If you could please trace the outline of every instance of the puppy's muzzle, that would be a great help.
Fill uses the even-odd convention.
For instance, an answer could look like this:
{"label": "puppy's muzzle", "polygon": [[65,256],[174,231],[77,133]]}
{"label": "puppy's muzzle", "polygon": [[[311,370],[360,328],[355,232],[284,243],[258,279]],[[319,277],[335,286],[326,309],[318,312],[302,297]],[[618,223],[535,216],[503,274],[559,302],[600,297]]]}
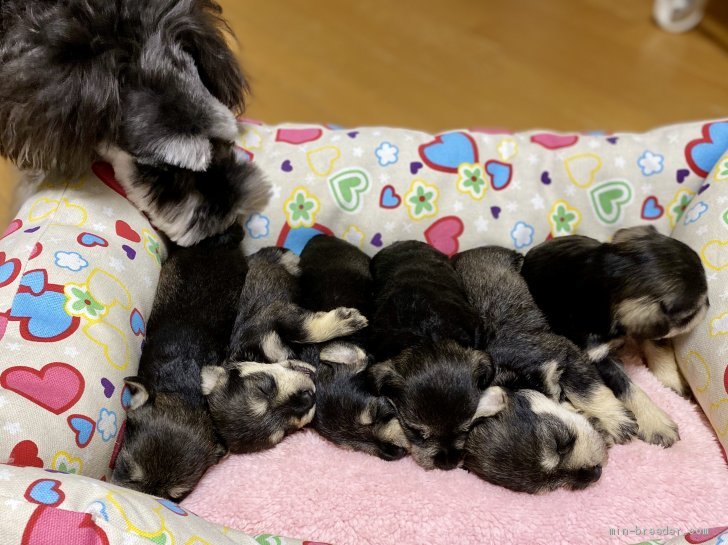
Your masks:
{"label": "puppy's muzzle", "polygon": [[448,449],[440,449],[435,456],[433,461],[436,468],[444,470],[451,470],[456,468],[460,463],[464,454],[462,449],[450,448]]}
{"label": "puppy's muzzle", "polygon": [[315,396],[313,391],[309,390],[304,390],[296,393],[290,400],[290,406],[293,413],[300,418],[306,415],[314,405],[315,401]]}
{"label": "puppy's muzzle", "polygon": [[399,460],[403,458],[407,455],[407,451],[405,448],[392,444],[384,444],[379,447],[379,455],[383,460],[388,461],[394,461]]}
{"label": "puppy's muzzle", "polygon": [[574,481],[575,488],[585,488],[600,479],[602,472],[602,465],[598,465],[590,468],[579,469],[576,473]]}

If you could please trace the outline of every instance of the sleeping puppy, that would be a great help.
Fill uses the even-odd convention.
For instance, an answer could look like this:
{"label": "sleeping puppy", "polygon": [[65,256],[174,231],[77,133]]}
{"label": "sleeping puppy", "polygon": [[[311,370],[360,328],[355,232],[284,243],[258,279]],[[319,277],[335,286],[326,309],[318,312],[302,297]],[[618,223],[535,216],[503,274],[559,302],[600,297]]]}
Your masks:
{"label": "sleeping puppy", "polygon": [[229,343],[225,364],[209,366],[202,370],[202,389],[207,398],[215,425],[232,453],[252,452],[270,448],[282,440],[286,435],[310,423],[315,413],[315,367],[295,358],[305,344],[319,343],[350,334],[368,325],[366,319],[355,309],[340,307],[327,312],[312,312],[297,306],[299,266],[299,257],[283,248],[263,248],[248,259],[249,271],[240,298],[238,313]]}
{"label": "sleeping puppy", "polygon": [[476,420],[465,444],[464,468],[487,481],[518,492],[539,493],[554,490],[562,487],[574,490],[583,489],[599,479],[607,459],[607,447],[600,435],[585,418],[566,404],[560,404],[533,390],[504,390],[506,399],[505,407],[494,415]]}
{"label": "sleeping puppy", "polygon": [[552,333],[545,317],[536,304],[523,277],[519,273],[524,257],[515,251],[495,246],[487,246],[462,252],[453,258],[452,263],[462,280],[469,302],[480,315],[483,329],[482,342],[490,354],[496,368],[506,368],[521,377],[521,387],[536,390],[557,402],[567,400],[590,419],[611,443],[624,443],[636,435],[637,427],[633,416],[604,383],[598,373],[574,344],[566,338]]}
{"label": "sleeping puppy", "polygon": [[556,333],[566,336],[587,352],[607,384],[634,414],[638,423],[640,437],[649,442],[670,446],[679,438],[677,427],[667,414],[653,404],[645,393],[626,376],[613,356],[628,338],[645,345],[649,368],[666,384],[681,393],[686,392],[669,343],[672,337],[691,330],[703,319],[708,308],[707,281],[698,254],[681,242],[660,234],[652,227],[642,226],[618,230],[611,243],[604,243],[582,236],[569,236],[546,242],[532,249],[526,256],[522,271],[536,302],[544,312]]}
{"label": "sleeping puppy", "polygon": [[247,267],[240,246],[243,236],[242,226],[236,225],[225,233],[188,248],[176,248],[163,265],[154,306],[147,325],[147,335],[141,359],[138,376],[125,379],[132,394],[123,443],[111,479],[116,484],[179,501],[191,491],[208,467],[217,463],[227,451],[215,432],[200,385],[200,367],[224,358],[235,317],[236,302],[245,279]]}
{"label": "sleeping puppy", "polygon": [[[66,0],[60,3],[43,0],[4,0],[0,6],[0,153],[14,162],[24,173],[19,191],[27,197],[45,179],[67,179],[82,176],[101,153],[115,164],[119,180],[134,204],[150,215],[153,223],[174,241],[185,246],[226,230],[235,220],[236,212],[260,209],[267,200],[267,189],[254,169],[231,165],[232,145],[238,134],[235,116],[243,112],[247,82],[225,38],[230,29],[221,17],[221,7],[213,0],[114,0]],[[213,165],[214,175],[196,177]],[[136,169],[120,168],[120,162],[134,164]]]}
{"label": "sleeping puppy", "polygon": [[[468,304],[460,279],[445,255],[422,242],[409,241],[396,243],[380,251],[372,261],[371,268],[374,280],[375,310],[372,320],[372,350],[377,362],[368,371],[378,393],[391,399],[411,447],[411,453],[416,462],[426,469],[454,469],[462,460],[464,444],[471,424],[479,409],[479,404],[493,377],[493,368],[488,354],[468,347],[475,346],[479,320]],[[493,411],[498,399],[490,399],[480,407],[482,413]]]}
{"label": "sleeping puppy", "polygon": [[[364,328],[351,335],[321,345],[316,375],[316,413],[312,425],[321,436],[341,447],[373,454],[385,460],[395,460],[406,456],[408,443],[391,402],[368,391],[365,369],[368,361],[366,349],[368,328]],[[301,254],[300,267],[301,305],[312,311],[329,311],[340,306],[356,308],[365,316],[371,316],[373,290],[369,257],[350,243],[334,237],[317,236],[308,243]]]}

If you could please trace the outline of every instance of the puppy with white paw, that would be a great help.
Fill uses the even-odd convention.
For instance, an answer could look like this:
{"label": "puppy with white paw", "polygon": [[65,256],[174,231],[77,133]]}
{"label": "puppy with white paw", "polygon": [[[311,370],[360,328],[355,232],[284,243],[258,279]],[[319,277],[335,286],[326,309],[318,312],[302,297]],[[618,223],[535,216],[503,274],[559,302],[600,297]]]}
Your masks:
{"label": "puppy with white paw", "polygon": [[211,414],[219,432],[233,453],[251,452],[271,448],[288,434],[310,423],[315,413],[315,367],[296,358],[306,344],[321,343],[353,333],[367,325],[366,318],[354,309],[341,307],[325,312],[313,312],[296,305],[298,295],[299,257],[283,248],[263,248],[248,259],[249,271],[240,298],[238,313],[230,340],[227,357],[223,365],[207,366],[202,373],[203,390],[207,398]]}
{"label": "puppy with white paw", "polygon": [[179,501],[191,491],[208,468],[218,462],[227,450],[214,428],[201,387],[201,367],[218,361],[225,356],[237,309],[236,303],[243,285],[247,268],[241,248],[243,233],[241,225],[235,225],[225,233],[188,248],[175,248],[163,265],[154,306],[147,325],[147,335],[138,374],[125,380],[132,394],[122,446],[112,476],[112,482],[130,488]]}
{"label": "puppy with white paw", "polygon": [[378,361],[370,367],[369,374],[378,392],[392,401],[411,448],[410,452],[415,461],[426,469],[453,469],[461,463],[466,438],[481,399],[491,382],[494,373],[490,358],[486,353],[469,348],[475,345],[479,327],[479,319],[468,303],[460,279],[445,255],[422,242],[410,241],[395,243],[378,253],[372,260],[371,269],[374,280],[375,308],[372,320],[372,337],[371,350]]}
{"label": "puppy with white paw", "polygon": [[469,301],[480,316],[483,328],[482,343],[490,354],[496,367],[510,370],[521,376],[522,387],[536,390],[557,402],[566,399],[591,420],[611,443],[622,443],[628,441],[636,434],[637,427],[633,416],[605,384],[597,372],[575,345],[565,337],[553,334],[544,315],[535,302],[524,279],[519,272],[524,259],[522,255],[509,249],[493,246],[487,246],[462,252],[453,258],[453,266],[460,275]]}
{"label": "puppy with white paw", "polygon": [[642,226],[618,230],[610,243],[601,243],[588,237],[570,236],[547,241],[526,254],[522,272],[537,303],[546,315],[554,331],[569,338],[585,351],[607,384],[617,396],[635,415],[639,428],[638,434],[643,440],[667,447],[679,439],[677,427],[670,417],[650,400],[643,390],[631,381],[614,357],[627,338],[657,350],[647,350],[648,364],[658,377],[681,393],[686,393],[674,357],[662,357],[670,350],[664,346],[675,336],[693,329],[704,317],[708,307],[707,282],[699,256],[684,243],[658,233],[653,227]]}
{"label": "puppy with white paw", "polygon": [[[319,353],[316,376],[316,414],[312,425],[322,437],[342,447],[375,455],[385,460],[396,460],[405,456],[409,445],[397,418],[396,412],[390,401],[369,391],[366,376],[368,327],[351,335],[317,346]],[[301,253],[300,268],[301,305],[312,311],[329,311],[340,306],[356,308],[365,316],[371,315],[373,289],[369,257],[350,243],[333,237],[317,236],[310,241]]]}

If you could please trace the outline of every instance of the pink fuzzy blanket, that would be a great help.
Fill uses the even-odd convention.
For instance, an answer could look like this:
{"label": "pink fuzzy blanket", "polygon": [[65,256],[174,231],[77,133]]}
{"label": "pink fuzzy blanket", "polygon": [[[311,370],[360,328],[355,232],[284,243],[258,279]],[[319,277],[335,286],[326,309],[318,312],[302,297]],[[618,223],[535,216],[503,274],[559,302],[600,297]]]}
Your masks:
{"label": "pink fuzzy blanket", "polygon": [[488,484],[462,470],[425,472],[408,459],[390,463],[362,454],[340,450],[309,431],[295,434],[271,451],[253,455],[233,456],[211,470],[183,506],[208,519],[253,533],[263,531],[345,545],[396,543],[400,545],[518,543],[538,544],[633,543],[661,538],[657,532],[706,528],[728,523],[728,467],[712,431],[699,408],[661,386],[644,367],[629,366],[630,375],[680,424],[681,441],[668,450],[637,441],[613,448],[601,480],[594,486],[582,492],[559,491],[539,496],[519,494]]}

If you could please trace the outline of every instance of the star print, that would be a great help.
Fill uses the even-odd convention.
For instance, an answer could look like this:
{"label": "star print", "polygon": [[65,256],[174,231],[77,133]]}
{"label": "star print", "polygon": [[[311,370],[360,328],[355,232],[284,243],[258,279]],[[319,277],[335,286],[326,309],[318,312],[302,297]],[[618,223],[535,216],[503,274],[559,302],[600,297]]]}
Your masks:
{"label": "star print", "polygon": [[396,223],[394,222],[388,222],[384,225],[384,229],[389,232],[393,231],[395,229],[396,225]]}
{"label": "star print", "polygon": [[372,132],[373,136],[379,136],[381,135],[381,131],[377,131],[379,130]]}
{"label": "star print", "polygon": [[316,179],[312,174],[308,174],[305,178],[304,180],[307,185],[312,185],[316,180]]}
{"label": "star print", "polygon": [[707,233],[708,231],[708,227],[705,225],[704,225],[697,229],[696,233],[699,235],[703,235]]}
{"label": "star print", "polygon": [[11,472],[5,469],[0,469],[0,481],[6,481],[10,480],[12,476]]}
{"label": "star print", "polygon": [[20,423],[16,422],[12,423],[7,423],[3,428],[8,434],[15,435],[21,432],[22,431],[22,427]]}
{"label": "star print", "polygon": [[565,193],[569,196],[573,196],[575,194],[576,190],[576,188],[575,187],[570,185],[565,189]]}
{"label": "star print", "polygon": [[413,225],[410,223],[405,223],[403,226],[403,230],[408,233],[411,232]]}
{"label": "star print", "polygon": [[353,156],[358,158],[363,156],[364,151],[363,150],[361,147],[355,147],[354,149],[353,147],[352,154],[355,155]]}
{"label": "star print", "polygon": [[103,207],[102,209],[102,213],[106,216],[110,218],[114,216],[115,215],[115,211],[113,208],[109,207]]}
{"label": "star print", "polygon": [[455,201],[453,205],[453,209],[455,212],[459,212],[463,210],[464,206],[462,202],[460,201]]}
{"label": "star print", "polygon": [[388,183],[390,178],[388,174],[386,173],[382,173],[379,177],[379,182],[380,184],[384,184]]}
{"label": "star print", "polygon": [[643,139],[641,136],[637,135],[632,135],[632,138],[634,141],[639,143],[643,141]]}
{"label": "star print", "polygon": [[410,135],[408,134],[404,136],[405,141],[410,142],[414,140],[414,138]]}
{"label": "star print", "polygon": [[726,204],[724,203],[728,202],[728,196],[723,195],[719,197],[718,198],[717,200],[718,204]]}
{"label": "star print", "polygon": [[98,223],[94,224],[93,225],[93,229],[100,232],[105,232],[108,228],[106,225]]}
{"label": "star print", "polygon": [[336,134],[331,137],[330,141],[335,142],[339,141],[341,138],[342,137],[338,134]]}
{"label": "star print", "polygon": [[716,280],[717,278],[717,273],[711,273],[706,276],[707,280],[711,282]]}
{"label": "star print", "polygon": [[515,190],[519,190],[521,189],[521,185],[520,180],[515,180],[517,181],[513,181],[510,185],[511,188]]}
{"label": "star print", "polygon": [[527,158],[527,160],[529,164],[534,165],[538,163],[539,161],[538,155],[531,153],[530,153]]}
{"label": "star print", "polygon": [[599,141],[595,139],[591,139],[588,143],[588,147],[592,149],[596,149],[600,147],[601,145]]}
{"label": "star print", "polygon": [[673,144],[677,143],[678,139],[678,135],[675,133],[671,132],[666,135],[667,138],[669,143]]}
{"label": "star print", "polygon": [[71,346],[67,346],[64,350],[65,355],[72,357],[77,357],[79,354],[79,352],[75,347]]}
{"label": "star print", "polygon": [[108,263],[110,268],[111,268],[118,272],[121,272],[125,270],[125,266],[123,265],[119,259],[113,257],[111,258],[110,258]]}
{"label": "star print", "polygon": [[535,211],[536,210],[540,210],[544,209],[544,201],[540,194],[536,194],[530,201]]}
{"label": "star print", "polygon": [[475,222],[475,224],[477,232],[487,232],[488,230],[488,225],[489,227],[488,221],[481,216],[479,216]]}
{"label": "star print", "polygon": [[49,243],[54,244],[61,242],[61,239],[57,237],[50,237],[47,239]]}
{"label": "star print", "polygon": [[622,169],[625,168],[625,159],[621,156],[617,156],[614,160],[615,167]]}
{"label": "star print", "polygon": [[277,199],[279,199],[281,194],[282,189],[279,185],[274,185],[271,190],[272,198]]}
{"label": "star print", "polygon": [[24,503],[24,502],[21,501],[16,499],[8,499],[3,503],[12,511],[14,511]]}
{"label": "star print", "polygon": [[727,290],[723,292],[719,297],[724,300],[728,299],[728,290]]}
{"label": "star print", "polygon": [[13,352],[17,352],[20,351],[20,347],[21,348],[19,343],[7,343],[6,348],[9,350]]}
{"label": "star print", "polygon": [[510,201],[505,204],[505,206],[508,212],[514,212],[518,210],[518,205],[515,201]]}
{"label": "star print", "polygon": [[650,184],[642,184],[644,185],[640,186],[640,189],[643,194],[647,194],[652,192],[653,186]]}
{"label": "star print", "polygon": [[154,281],[151,277],[147,276],[143,279],[143,280],[145,284],[147,287],[151,287],[153,285]]}
{"label": "star print", "polygon": [[[3,408],[8,402],[7,398],[3,396],[0,396],[0,408]],[[2,480],[1,478],[0,480]]]}

